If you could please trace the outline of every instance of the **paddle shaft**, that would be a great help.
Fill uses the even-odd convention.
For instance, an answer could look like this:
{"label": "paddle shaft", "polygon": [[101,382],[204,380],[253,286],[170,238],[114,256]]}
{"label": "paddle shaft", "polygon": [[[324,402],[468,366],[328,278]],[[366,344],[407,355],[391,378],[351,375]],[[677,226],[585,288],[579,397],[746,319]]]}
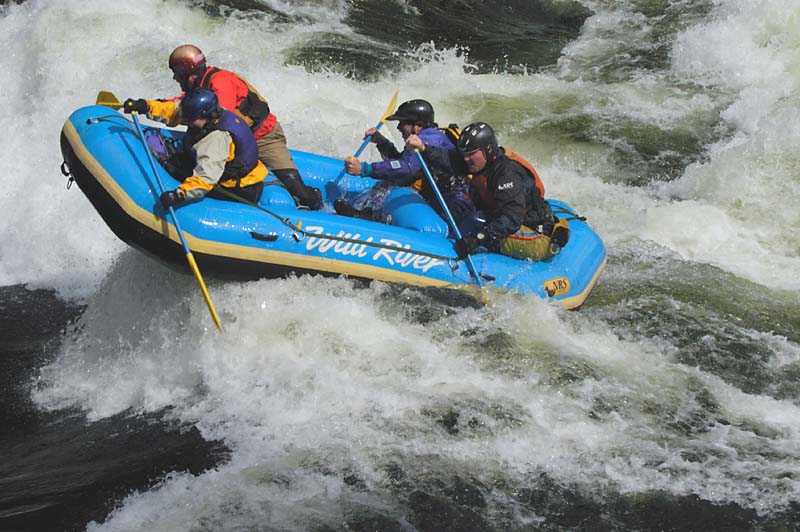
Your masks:
{"label": "paddle shaft", "polygon": [[[382,127],[388,116],[390,116],[395,107],[398,95],[398,90],[395,91],[386,110],[375,128],[377,132]],[[356,151],[353,157],[358,158],[374,136],[369,134],[363,141],[359,148]],[[343,169],[333,182],[338,183],[340,179],[344,176],[346,169]]]}
{"label": "paddle shaft", "polygon": [[[419,150],[415,148],[414,150],[425,175],[434,193],[441,208],[444,213],[453,233],[457,240],[460,240],[462,237],[458,228],[447,206],[445,201],[434,180],[427,165],[424,160]],[[479,275],[470,255],[467,255],[464,260],[470,273],[478,286],[482,287],[483,283]]]}
{"label": "paddle shaft", "polygon": [[[362,143],[356,151],[353,157],[358,158],[363,151],[372,139],[373,135],[368,135],[363,141]],[[342,170],[335,180],[337,183],[344,175],[346,170],[342,168]],[[384,123],[382,119],[376,126],[376,132],[381,128]]]}
{"label": "paddle shaft", "polygon": [[[179,223],[178,218],[172,206],[169,206],[168,210],[186,255],[186,258],[193,272],[203,294],[205,300],[215,324],[220,332],[224,332],[218,315],[215,309],[199,269],[181,229]],[[142,142],[152,170],[158,185],[158,191],[159,197],[164,191],[164,186],[160,178],[156,165],[146,141],[138,117],[138,113],[132,112],[133,121],[138,135]]]}

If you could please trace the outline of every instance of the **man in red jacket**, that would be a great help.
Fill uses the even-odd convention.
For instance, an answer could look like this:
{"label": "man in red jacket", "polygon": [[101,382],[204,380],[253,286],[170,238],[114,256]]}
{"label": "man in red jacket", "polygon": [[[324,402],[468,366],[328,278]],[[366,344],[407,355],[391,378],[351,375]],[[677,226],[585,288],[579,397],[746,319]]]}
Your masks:
{"label": "man in red jacket", "polygon": [[[250,128],[257,142],[259,159],[277,176],[299,204],[314,211],[322,207],[322,196],[319,189],[305,185],[288,150],[284,133],[275,115],[271,112],[267,102],[249,83],[235,73],[207,65],[203,52],[194,45],[185,44],[175,48],[169,58],[169,67],[184,93],[194,88],[206,88],[216,93],[220,106],[239,115]],[[149,109],[147,101],[129,99],[124,104],[125,110],[147,113]],[[173,120],[169,125],[173,126],[182,122],[178,112]],[[183,95],[171,99],[180,100]]]}

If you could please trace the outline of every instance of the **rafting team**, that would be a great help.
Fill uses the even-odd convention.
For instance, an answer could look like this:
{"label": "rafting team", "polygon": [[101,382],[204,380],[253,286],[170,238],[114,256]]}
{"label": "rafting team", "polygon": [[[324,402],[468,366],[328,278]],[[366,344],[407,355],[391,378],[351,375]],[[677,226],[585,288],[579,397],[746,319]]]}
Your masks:
{"label": "rafting team", "polygon": [[[401,152],[374,127],[365,131],[384,159],[370,164],[349,156],[343,163],[347,174],[376,179],[379,183],[348,201],[337,199],[333,208],[341,215],[382,221],[381,207],[386,196],[393,187],[413,186],[440,215],[445,215],[434,191],[423,175],[423,168],[414,150],[419,150],[448,209],[463,236],[454,245],[460,259],[483,248],[513,257],[538,261],[549,259],[565,245],[569,235],[568,221],[554,217],[550,204],[544,199],[544,187],[534,167],[519,155],[500,146],[491,127],[483,122],[472,123],[459,132],[456,125],[440,129],[434,120],[434,109],[428,101],[417,99],[402,103],[386,120],[395,121],[406,144]],[[225,200],[241,198],[256,204],[260,198],[269,168],[303,209],[318,210],[323,204],[321,191],[304,183],[290,154],[282,128],[265,99],[246,81],[235,73],[207,65],[203,52],[194,45],[178,46],[169,56],[169,67],[184,93],[174,98],[153,100],[129,99],[122,104],[124,112],[146,114],[171,126],[182,124],[189,126],[182,146],[183,170],[178,171],[183,181],[177,189],[163,192],[159,200],[166,207],[207,196]]]}

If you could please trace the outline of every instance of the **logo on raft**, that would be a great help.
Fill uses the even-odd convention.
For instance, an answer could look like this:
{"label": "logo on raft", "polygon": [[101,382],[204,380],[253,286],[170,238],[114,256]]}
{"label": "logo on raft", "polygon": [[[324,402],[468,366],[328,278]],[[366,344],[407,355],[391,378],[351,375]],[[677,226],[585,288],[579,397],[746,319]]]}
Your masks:
{"label": "logo on raft", "polygon": [[549,297],[553,297],[558,295],[562,295],[570,291],[570,285],[569,280],[565,277],[559,277],[557,278],[549,279],[544,283],[544,287],[545,291]]}
{"label": "logo on raft", "polygon": [[[306,240],[306,250],[311,251],[316,250],[320,253],[326,253],[331,252],[343,256],[363,258],[368,258],[375,262],[417,270],[424,273],[434,267],[445,264],[444,261],[431,257],[417,254],[409,250],[411,245],[384,238],[379,239],[377,243],[397,249],[381,248],[375,248],[362,243],[346,242],[323,238],[315,238],[312,234],[319,235],[323,234],[324,228],[320,226],[307,226],[303,231],[309,236]],[[341,230],[334,236],[341,238],[360,240],[362,236],[358,233],[352,234]],[[374,242],[371,236],[363,241],[367,242]]]}

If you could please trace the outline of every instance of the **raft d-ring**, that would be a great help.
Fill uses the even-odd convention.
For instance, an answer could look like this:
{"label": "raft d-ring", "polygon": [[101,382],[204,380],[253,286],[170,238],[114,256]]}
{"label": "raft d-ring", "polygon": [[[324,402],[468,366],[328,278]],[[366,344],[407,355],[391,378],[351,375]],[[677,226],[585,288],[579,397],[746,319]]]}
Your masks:
{"label": "raft d-ring", "polygon": [[282,220],[283,223],[293,229],[292,237],[294,238],[296,242],[300,242],[305,239],[306,234],[301,230],[302,224],[302,220],[297,226],[293,225],[288,217]]}
{"label": "raft d-ring", "polygon": [[449,259],[448,260],[448,264],[451,269],[451,271],[456,271],[460,266],[460,261],[456,258],[451,258]]}
{"label": "raft d-ring", "polygon": [[66,162],[67,161],[63,161],[60,167],[61,171],[63,175],[69,178],[66,187],[68,191],[71,187],[72,183],[74,182],[74,178],[71,174],[71,172]]}

